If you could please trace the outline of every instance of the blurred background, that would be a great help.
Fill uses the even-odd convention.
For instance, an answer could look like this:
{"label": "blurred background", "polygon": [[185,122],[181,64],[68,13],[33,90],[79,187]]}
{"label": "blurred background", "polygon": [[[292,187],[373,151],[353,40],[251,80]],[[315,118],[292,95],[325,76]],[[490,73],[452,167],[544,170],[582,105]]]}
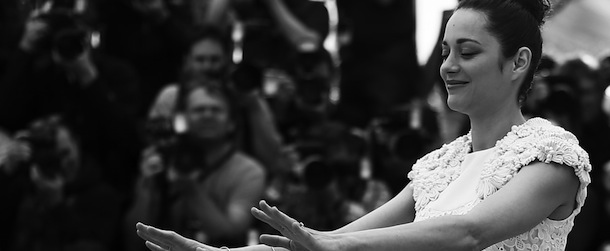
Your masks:
{"label": "blurred background", "polygon": [[[147,250],[134,231],[137,221],[173,230],[198,241],[220,246],[258,244],[258,235],[275,231],[250,217],[249,208],[263,198],[314,229],[329,230],[353,221],[389,200],[407,184],[411,165],[426,153],[468,132],[468,118],[447,108],[446,91],[438,73],[441,61],[439,41],[457,0],[1,0],[0,5],[0,202],[0,251],[109,250]],[[570,235],[567,250],[610,251],[610,57],[610,2],[606,0],[554,0],[554,10],[543,27],[544,54],[523,112],[528,117],[544,117],[574,133],[590,156],[593,167],[592,182],[586,203]]]}

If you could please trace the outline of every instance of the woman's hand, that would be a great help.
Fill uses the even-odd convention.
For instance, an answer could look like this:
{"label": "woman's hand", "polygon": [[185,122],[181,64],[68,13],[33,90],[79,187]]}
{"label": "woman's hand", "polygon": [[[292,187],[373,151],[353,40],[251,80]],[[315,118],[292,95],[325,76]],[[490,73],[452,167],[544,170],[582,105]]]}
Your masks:
{"label": "woman's hand", "polygon": [[212,247],[184,237],[172,231],[161,230],[154,227],[145,225],[141,223],[136,223],[137,234],[146,241],[145,244],[147,248],[153,251],[216,251],[221,249]]}
{"label": "woman's hand", "polygon": [[314,230],[306,227],[301,223],[283,213],[275,207],[270,207],[264,200],[259,203],[260,209],[252,208],[251,213],[258,219],[268,224],[280,232],[284,236],[268,235],[262,235],[259,240],[265,244],[270,246],[281,247],[294,251],[303,251],[307,250],[312,251],[341,250],[340,239],[338,236]]}

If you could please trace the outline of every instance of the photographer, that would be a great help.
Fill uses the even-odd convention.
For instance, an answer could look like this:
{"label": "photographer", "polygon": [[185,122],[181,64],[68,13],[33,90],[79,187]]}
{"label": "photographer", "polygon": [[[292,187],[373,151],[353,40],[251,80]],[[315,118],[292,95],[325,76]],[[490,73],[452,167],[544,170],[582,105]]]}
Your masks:
{"label": "photographer", "polygon": [[[0,221],[4,227],[0,233],[0,249],[12,251],[29,250],[91,250],[100,251],[113,249],[118,236],[114,234],[119,222],[120,208],[118,193],[102,180],[99,174],[100,166],[88,156],[81,153],[79,149],[79,137],[57,116],[50,116],[36,121],[25,130],[17,133],[13,138],[2,142],[2,152],[3,162],[0,168],[0,198],[3,202],[0,206]],[[100,227],[92,231],[80,224],[86,221],[95,221]]]}
{"label": "photographer", "polygon": [[176,127],[174,135],[153,144],[144,154],[141,166],[141,173],[135,188],[135,198],[125,221],[125,235],[133,238],[126,241],[126,250],[144,250],[145,246],[132,233],[134,224],[139,221],[148,222],[174,228],[177,232],[203,242],[218,245],[245,245],[247,230],[251,227],[252,217],[249,210],[261,199],[265,185],[265,170],[256,161],[237,149],[235,137],[240,129],[234,97],[230,90],[224,85],[207,84],[195,78],[182,81],[183,92],[179,93],[177,104],[178,111]]}
{"label": "photographer", "polygon": [[363,138],[351,132],[349,127],[338,122],[328,121],[311,126],[307,132],[303,132],[295,142],[295,147],[299,157],[299,164],[293,175],[293,179],[289,180],[280,197],[276,203],[281,210],[298,217],[303,223],[321,230],[329,230],[348,223],[375,209],[390,199],[390,191],[384,183],[371,177],[363,164],[368,144]]}
{"label": "photographer", "polygon": [[[184,58],[184,62],[182,66],[182,75],[188,78],[196,78],[200,81],[210,84],[230,86],[235,89],[239,100],[236,108],[237,112],[244,123],[244,128],[239,134],[239,148],[258,160],[272,174],[284,173],[292,166],[282,153],[282,140],[276,128],[274,118],[268,105],[261,93],[263,76],[261,71],[258,67],[245,63],[234,66],[229,58],[231,46],[230,41],[216,28],[208,27],[194,40]],[[177,97],[181,91],[181,87],[174,83],[166,86],[161,90],[150,109],[149,118],[172,118],[175,114]]]}
{"label": "photographer", "polygon": [[118,187],[123,187],[130,182],[130,166],[134,166],[138,140],[135,135],[135,117],[138,101],[138,79],[133,69],[121,61],[105,56],[92,48],[91,29],[81,20],[79,15],[70,9],[55,8],[48,10],[36,10],[28,20],[20,44],[20,49],[15,52],[0,86],[0,127],[9,134],[23,128],[33,119],[56,113],[62,115],[67,123],[82,137],[82,150],[97,157],[101,163],[108,167],[104,175]]}
{"label": "photographer", "polygon": [[278,91],[268,99],[276,117],[279,129],[288,142],[292,142],[300,133],[308,130],[311,126],[334,119],[335,113],[335,107],[330,98],[331,83],[337,75],[330,54],[324,49],[315,50],[315,51],[300,53],[288,71],[285,72],[288,81],[278,83]]}
{"label": "photographer", "polygon": [[401,188],[405,186],[408,182],[404,178],[407,173],[411,170],[411,166],[429,150],[442,144],[439,134],[440,129],[437,118],[438,114],[425,102],[421,100],[416,100],[407,105],[398,106],[381,115],[374,117],[367,129],[371,143],[371,156],[374,169],[373,176],[387,183],[390,188],[393,195],[399,194]]}

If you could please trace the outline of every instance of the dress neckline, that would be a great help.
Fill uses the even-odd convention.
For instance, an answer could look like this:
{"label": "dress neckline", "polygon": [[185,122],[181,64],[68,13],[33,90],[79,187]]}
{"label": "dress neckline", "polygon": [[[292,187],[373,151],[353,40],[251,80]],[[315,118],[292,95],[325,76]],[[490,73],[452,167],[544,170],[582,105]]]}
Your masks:
{"label": "dress neckline", "polygon": [[472,151],[472,145],[471,148],[469,152],[468,151],[467,155],[478,155],[482,154],[487,153],[497,148],[496,146],[491,147],[486,149],[476,151]]}

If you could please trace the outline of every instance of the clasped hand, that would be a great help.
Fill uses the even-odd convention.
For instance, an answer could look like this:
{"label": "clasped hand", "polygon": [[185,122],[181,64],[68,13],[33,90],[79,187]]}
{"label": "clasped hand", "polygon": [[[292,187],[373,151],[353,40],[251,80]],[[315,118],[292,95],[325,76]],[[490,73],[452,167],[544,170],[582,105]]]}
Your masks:
{"label": "clasped hand", "polygon": [[[251,211],[254,217],[268,224],[280,232],[283,236],[263,234],[260,238],[261,243],[265,244],[272,247],[276,247],[275,250],[307,251],[328,251],[340,249],[340,239],[338,235],[317,231],[306,227],[301,223],[283,213],[275,207],[269,206],[265,201],[261,201],[258,208],[252,208]],[[137,234],[146,241],[146,245],[150,250],[155,251],[218,251],[222,249],[209,246],[184,237],[172,231],[161,230],[154,227],[139,223],[136,224]],[[262,246],[250,246],[238,250],[267,251],[272,250],[268,247]]]}

